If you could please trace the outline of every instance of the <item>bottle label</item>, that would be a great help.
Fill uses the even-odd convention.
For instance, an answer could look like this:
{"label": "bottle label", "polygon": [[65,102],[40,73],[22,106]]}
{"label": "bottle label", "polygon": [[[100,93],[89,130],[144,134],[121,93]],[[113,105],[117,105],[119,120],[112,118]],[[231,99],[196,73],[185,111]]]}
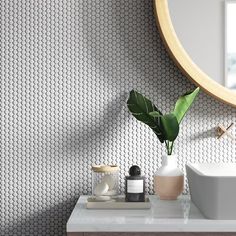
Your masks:
{"label": "bottle label", "polygon": [[127,193],[143,193],[143,180],[127,180]]}

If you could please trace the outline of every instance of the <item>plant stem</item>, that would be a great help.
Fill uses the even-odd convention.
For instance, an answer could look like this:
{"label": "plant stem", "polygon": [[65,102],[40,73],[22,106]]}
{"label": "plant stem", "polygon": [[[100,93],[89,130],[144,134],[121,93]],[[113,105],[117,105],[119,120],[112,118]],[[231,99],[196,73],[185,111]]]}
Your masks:
{"label": "plant stem", "polygon": [[171,143],[170,152],[170,156],[172,154],[174,141]]}
{"label": "plant stem", "polygon": [[173,145],[175,143],[167,140],[167,142],[165,139],[166,150],[167,148],[167,154],[170,155],[171,155],[173,150]]}
{"label": "plant stem", "polygon": [[169,156],[169,141],[167,141],[167,153]]}
{"label": "plant stem", "polygon": [[167,150],[167,154],[168,152],[168,145],[166,140],[165,141],[166,148]]}
{"label": "plant stem", "polygon": [[168,155],[172,154],[170,152],[170,147],[171,143],[172,142],[168,141]]}
{"label": "plant stem", "polygon": [[170,141],[168,139],[167,144],[167,154],[170,155],[169,152],[170,154],[170,148],[169,144],[170,146]]}

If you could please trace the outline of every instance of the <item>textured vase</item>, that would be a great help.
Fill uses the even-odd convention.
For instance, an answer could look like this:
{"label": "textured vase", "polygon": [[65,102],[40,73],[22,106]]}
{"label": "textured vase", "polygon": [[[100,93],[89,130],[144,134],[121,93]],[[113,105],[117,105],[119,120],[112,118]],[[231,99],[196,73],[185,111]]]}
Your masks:
{"label": "textured vase", "polygon": [[182,193],[184,185],[184,175],[182,171],[177,167],[177,159],[175,155],[164,155],[162,158],[162,165],[160,169],[155,173],[154,178],[154,187],[155,193],[159,196],[161,200],[176,200],[178,196]]}

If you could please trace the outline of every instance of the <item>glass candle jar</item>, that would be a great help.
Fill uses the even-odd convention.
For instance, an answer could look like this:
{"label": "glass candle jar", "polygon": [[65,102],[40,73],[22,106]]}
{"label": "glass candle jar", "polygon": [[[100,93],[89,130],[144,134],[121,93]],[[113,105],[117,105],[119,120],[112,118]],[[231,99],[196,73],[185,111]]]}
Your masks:
{"label": "glass candle jar", "polygon": [[108,200],[112,197],[118,195],[119,189],[119,167],[115,165],[95,165],[97,166],[92,166],[92,192],[93,196],[95,196],[100,200]]}

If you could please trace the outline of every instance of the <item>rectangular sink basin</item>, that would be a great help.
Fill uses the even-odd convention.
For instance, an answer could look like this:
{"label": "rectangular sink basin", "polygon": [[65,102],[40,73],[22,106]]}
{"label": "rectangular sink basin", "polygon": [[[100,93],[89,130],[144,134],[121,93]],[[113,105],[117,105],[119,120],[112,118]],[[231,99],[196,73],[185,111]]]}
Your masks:
{"label": "rectangular sink basin", "polygon": [[187,175],[190,191],[191,199],[195,205],[196,205],[206,218],[212,219],[231,220],[236,220],[236,163],[205,163],[201,164],[186,164]]}

